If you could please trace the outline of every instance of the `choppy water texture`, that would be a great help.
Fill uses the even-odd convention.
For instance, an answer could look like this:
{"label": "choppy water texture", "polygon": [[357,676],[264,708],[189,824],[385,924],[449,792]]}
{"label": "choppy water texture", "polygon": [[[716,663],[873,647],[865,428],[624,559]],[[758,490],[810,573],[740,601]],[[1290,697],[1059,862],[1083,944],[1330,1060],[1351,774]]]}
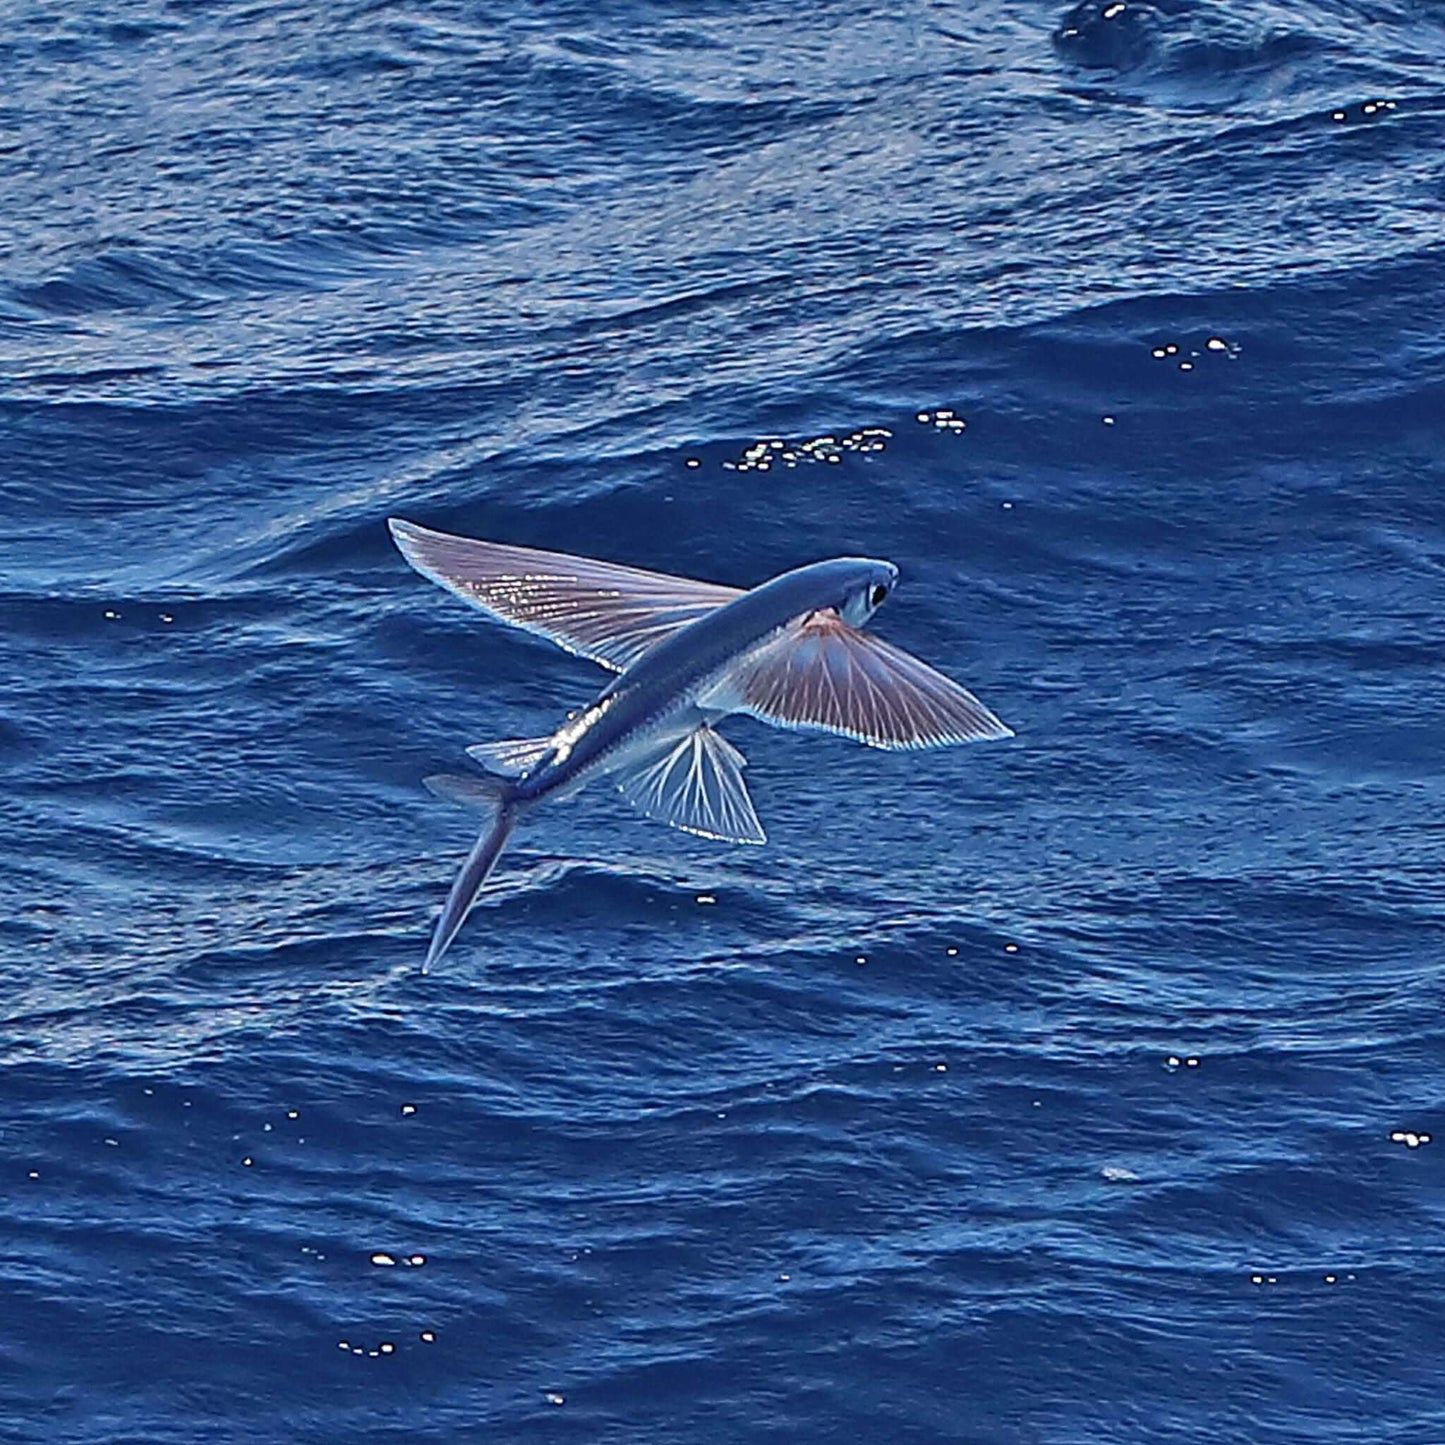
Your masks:
{"label": "choppy water texture", "polygon": [[[1419,0],[1135,4],[558,6],[137,3],[52,7],[0,6],[0,481],[4,604],[0,920],[3,979],[0,1436],[10,1441],[129,1442],[1404,1442],[1441,1442],[1443,733],[1445,9]],[[743,585],[830,553],[882,555],[904,572],[877,629],[963,679],[1019,731],[1015,741],[914,757],[734,724],[770,846],[731,850],[652,825],[602,789],[535,821],[438,974],[417,976],[429,926],[474,826],[418,787],[471,742],[547,728],[602,681],[588,665],[486,623],[408,571],[385,536],[385,515]]]}

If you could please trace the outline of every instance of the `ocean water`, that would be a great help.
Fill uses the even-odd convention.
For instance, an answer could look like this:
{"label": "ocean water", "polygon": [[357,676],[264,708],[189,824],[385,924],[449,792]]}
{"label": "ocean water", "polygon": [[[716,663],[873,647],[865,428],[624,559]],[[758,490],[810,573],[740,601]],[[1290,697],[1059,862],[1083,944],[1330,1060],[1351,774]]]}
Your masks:
{"label": "ocean water", "polygon": [[[1445,669],[1445,9],[1426,0],[796,5],[210,3],[125,0],[109,7],[0,3],[0,1008],[0,1439],[106,1445],[196,1442],[1165,1442],[1445,1442],[1445,1024]],[[769,845],[731,849],[660,827],[599,786],[523,831],[441,969],[419,976],[428,931],[475,824],[419,787],[471,742],[546,730],[605,681],[590,665],[482,619],[408,570],[386,536],[386,516],[742,585],[839,552],[891,558],[904,580],[873,626],[968,684],[1018,732],[1010,741],[910,756],[733,723]]]}

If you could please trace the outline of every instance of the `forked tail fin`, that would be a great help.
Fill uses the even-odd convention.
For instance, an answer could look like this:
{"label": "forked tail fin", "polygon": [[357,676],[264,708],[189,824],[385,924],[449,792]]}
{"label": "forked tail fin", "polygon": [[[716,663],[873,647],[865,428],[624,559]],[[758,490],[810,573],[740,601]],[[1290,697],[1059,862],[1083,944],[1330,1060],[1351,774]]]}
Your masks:
{"label": "forked tail fin", "polygon": [[[442,776],[424,780],[438,794],[474,803],[481,802],[496,808],[490,826],[481,833],[453,884],[435,928],[422,969],[424,974],[441,958],[461,927],[473,902],[485,883],[503,850],[516,824],[516,809],[508,786],[503,780],[487,778],[476,780]],[[455,785],[466,785],[465,794]]]}

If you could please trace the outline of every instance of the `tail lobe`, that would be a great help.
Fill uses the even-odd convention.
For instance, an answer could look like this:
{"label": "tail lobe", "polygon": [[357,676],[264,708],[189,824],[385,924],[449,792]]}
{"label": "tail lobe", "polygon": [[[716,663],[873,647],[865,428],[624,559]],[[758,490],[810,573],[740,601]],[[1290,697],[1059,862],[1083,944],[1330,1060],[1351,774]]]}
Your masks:
{"label": "tail lobe", "polygon": [[516,824],[516,810],[509,800],[499,800],[496,813],[490,827],[479,836],[452,887],[435,928],[422,969],[424,974],[440,959],[461,927],[474,900],[486,881],[502,852]]}

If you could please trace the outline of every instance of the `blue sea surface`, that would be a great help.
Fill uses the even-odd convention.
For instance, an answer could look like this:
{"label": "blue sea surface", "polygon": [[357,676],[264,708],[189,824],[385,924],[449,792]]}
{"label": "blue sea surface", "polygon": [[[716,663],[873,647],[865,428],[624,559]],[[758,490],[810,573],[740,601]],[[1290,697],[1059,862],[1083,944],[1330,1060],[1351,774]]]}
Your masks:
{"label": "blue sea surface", "polygon": [[[522,1442],[1408,1445],[1445,1442],[1445,7],[1425,0],[725,4],[127,0],[103,7],[2,0],[0,86],[0,1441],[117,1445]],[[477,824],[420,787],[476,741],[546,732],[607,680],[598,668],[476,614],[406,568],[386,516],[742,586],[832,554],[890,558],[903,582],[871,625],[971,687],[1017,737],[916,755],[732,722],[769,845],[735,849],[662,828],[603,786],[531,820],[440,969],[418,973],[431,925]]]}

